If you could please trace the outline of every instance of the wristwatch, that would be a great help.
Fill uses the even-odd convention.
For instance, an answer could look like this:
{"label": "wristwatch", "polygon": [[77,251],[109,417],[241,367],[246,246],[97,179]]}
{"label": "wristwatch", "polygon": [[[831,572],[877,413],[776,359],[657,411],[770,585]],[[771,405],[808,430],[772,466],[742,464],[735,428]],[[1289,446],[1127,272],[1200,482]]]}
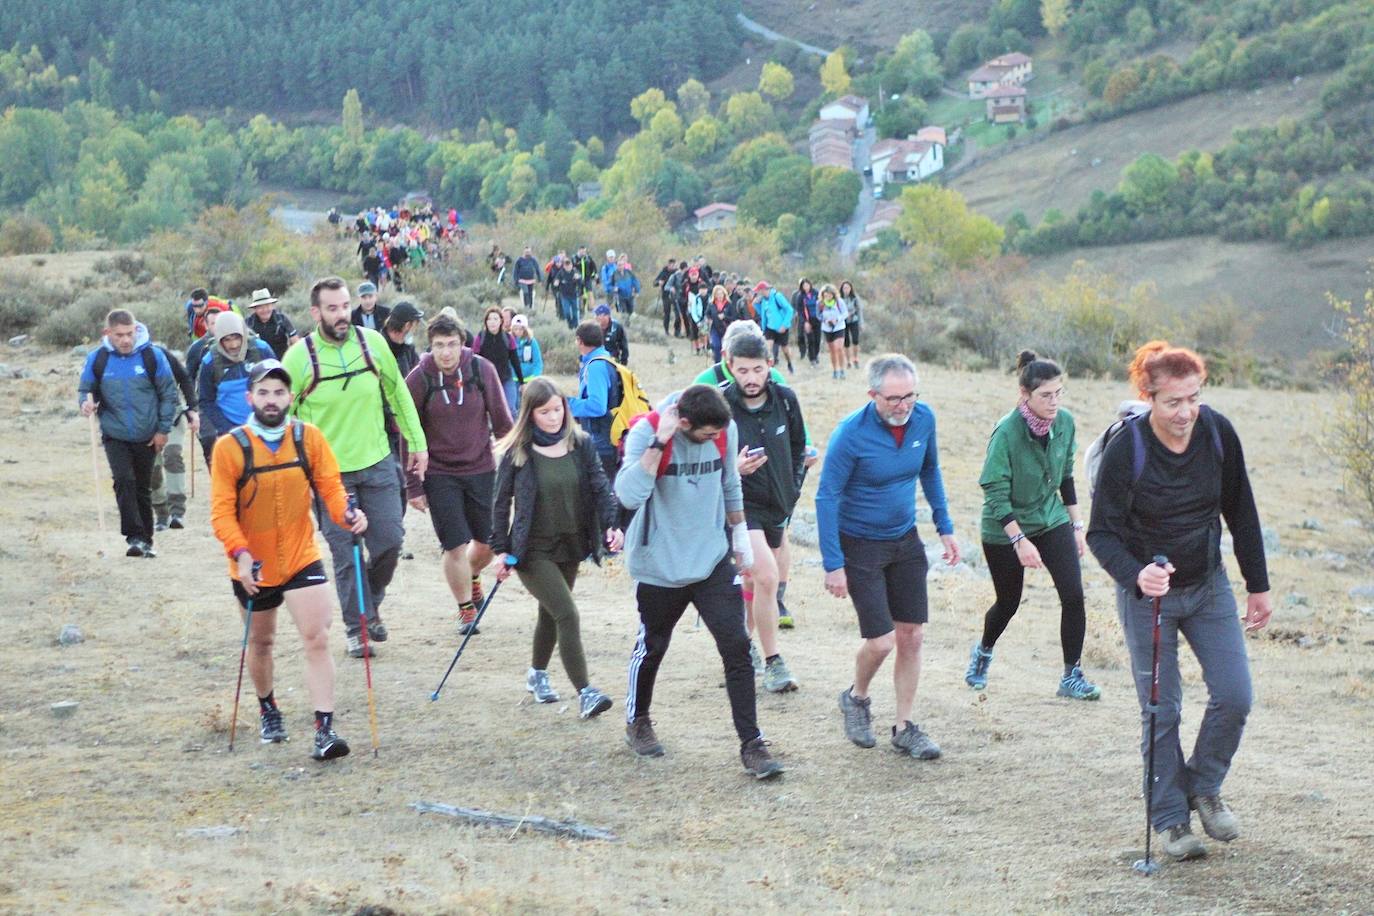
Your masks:
{"label": "wristwatch", "polygon": [[646,447],[646,450],[653,449],[662,449],[666,447],[666,444],[662,442],[655,437]]}

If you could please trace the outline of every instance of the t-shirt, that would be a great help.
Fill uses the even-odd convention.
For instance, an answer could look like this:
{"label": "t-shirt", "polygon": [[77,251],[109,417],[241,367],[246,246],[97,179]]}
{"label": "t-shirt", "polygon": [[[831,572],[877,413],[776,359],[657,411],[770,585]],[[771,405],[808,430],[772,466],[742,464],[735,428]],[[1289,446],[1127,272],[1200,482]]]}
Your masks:
{"label": "t-shirt", "polygon": [[533,462],[537,483],[536,500],[527,555],[536,554],[548,556],[556,562],[571,562],[581,560],[578,543],[580,508],[579,476],[575,457],[569,454],[556,458],[543,455],[531,448],[530,453]]}

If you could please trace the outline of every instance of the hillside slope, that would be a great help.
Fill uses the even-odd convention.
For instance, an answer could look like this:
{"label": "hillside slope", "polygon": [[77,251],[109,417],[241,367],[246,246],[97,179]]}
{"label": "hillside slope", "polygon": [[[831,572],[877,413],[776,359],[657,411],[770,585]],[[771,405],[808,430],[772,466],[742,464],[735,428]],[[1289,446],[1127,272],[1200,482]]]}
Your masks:
{"label": "hillside slope", "polygon": [[952,31],[963,23],[978,21],[997,0],[743,0],[741,5],[746,15],[763,25],[787,36],[828,48],[849,44],[861,49],[891,49],[904,34],[919,28],[931,32]]}

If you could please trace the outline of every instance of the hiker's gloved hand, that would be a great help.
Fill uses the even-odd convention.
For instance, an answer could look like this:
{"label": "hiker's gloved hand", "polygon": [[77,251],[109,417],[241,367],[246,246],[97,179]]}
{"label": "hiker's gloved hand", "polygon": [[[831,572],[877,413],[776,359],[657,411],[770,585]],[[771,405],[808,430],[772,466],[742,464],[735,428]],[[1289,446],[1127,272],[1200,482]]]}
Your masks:
{"label": "hiker's gloved hand", "polygon": [[747,523],[741,522],[732,526],[732,545],[736,558],[737,568],[741,571],[751,569],[754,564],[754,558],[753,551],[747,528]]}

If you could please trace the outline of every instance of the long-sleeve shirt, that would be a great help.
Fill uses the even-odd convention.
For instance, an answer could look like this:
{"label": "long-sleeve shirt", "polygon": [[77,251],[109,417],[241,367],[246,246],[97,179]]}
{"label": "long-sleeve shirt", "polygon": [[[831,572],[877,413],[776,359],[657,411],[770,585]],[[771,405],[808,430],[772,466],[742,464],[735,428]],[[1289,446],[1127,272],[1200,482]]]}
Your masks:
{"label": "long-sleeve shirt", "polygon": [[824,569],[828,572],[845,567],[839,533],[874,540],[896,540],[916,527],[916,482],[919,478],[938,534],[953,534],[938,458],[935,416],[927,404],[917,402],[907,422],[900,444],[871,402],[843,419],[835,428],[828,443],[816,499],[817,525]]}
{"label": "long-sleeve shirt", "polygon": [[541,348],[536,338],[530,336],[517,339],[517,353],[520,359],[522,375],[527,381],[543,374],[543,362]]}
{"label": "long-sleeve shirt", "polygon": [[[605,361],[611,358],[605,347],[593,350],[581,357],[581,366],[579,374],[579,391],[577,396],[568,398],[572,415],[591,433],[596,425],[585,421],[604,419],[609,412],[611,394],[614,388],[614,367]],[[605,431],[610,431],[608,422]]]}
{"label": "long-sleeve shirt", "polygon": [[[1250,594],[1269,591],[1261,527],[1239,439],[1229,419],[1205,407],[1182,454],[1171,452],[1154,434],[1147,414],[1129,422],[1138,424],[1146,458],[1140,478],[1134,481],[1134,444],[1131,429],[1124,429],[1110,441],[1102,457],[1087,538],[1088,544],[1101,566],[1122,587],[1135,591],[1139,571],[1161,553],[1176,567],[1170,585],[1184,587],[1201,583],[1221,564],[1220,539],[1222,517],[1231,533],[1236,557]],[[1223,453],[1218,461],[1215,432]]]}
{"label": "long-sleeve shirt", "polygon": [[[511,430],[512,420],[496,371],[489,361],[463,347],[456,372],[442,373],[432,354],[423,354],[419,364],[406,378],[406,384],[419,413],[429,449],[429,474],[449,476],[469,476],[493,471],[496,467],[492,452],[492,437],[501,438]],[[410,498],[423,494],[423,484],[415,474],[407,472],[407,490]],[[481,372],[480,384],[475,376]]]}

